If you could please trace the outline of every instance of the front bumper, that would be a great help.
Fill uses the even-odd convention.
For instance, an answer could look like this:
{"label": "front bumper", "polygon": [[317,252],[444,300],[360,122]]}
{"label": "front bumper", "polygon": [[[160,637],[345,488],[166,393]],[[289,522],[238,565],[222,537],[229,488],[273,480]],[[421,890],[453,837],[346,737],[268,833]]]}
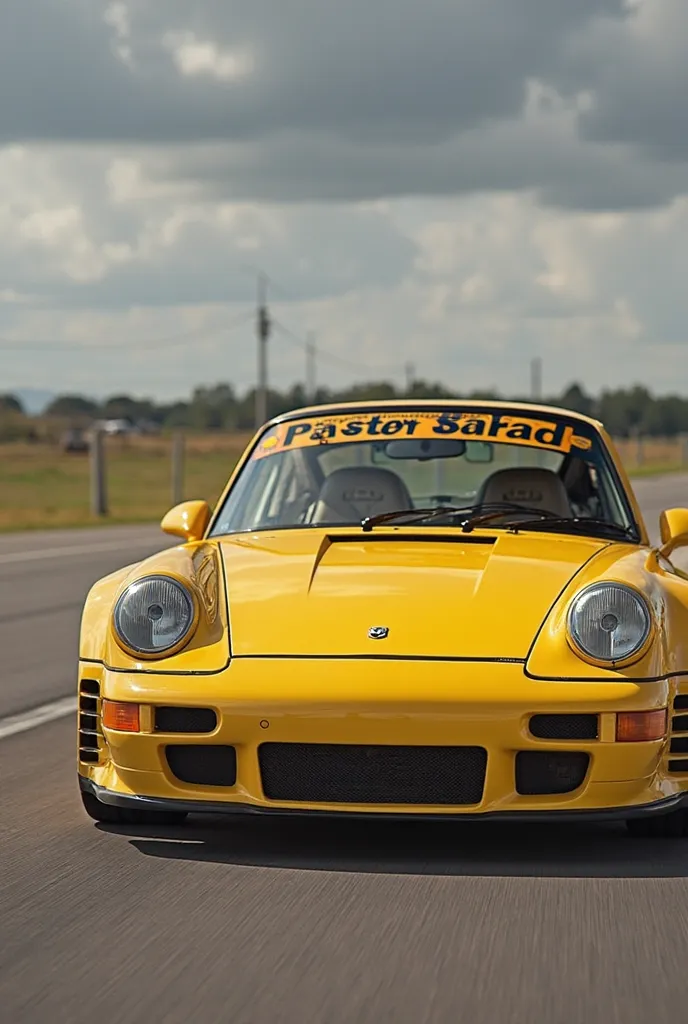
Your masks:
{"label": "front bumper", "polygon": [[[208,813],[286,813],[353,816],[536,820],[542,818],[622,818],[671,812],[688,799],[688,776],[672,775],[666,770],[668,742],[616,743],[616,713],[622,711],[641,711],[670,707],[679,684],[688,689],[688,681],[583,683],[545,682],[528,679],[521,664],[301,659],[236,659],[226,671],[209,676],[168,676],[140,673],[114,673],[93,664],[80,664],[80,679],[98,688],[97,707],[105,699],[137,703],[141,708],[141,732],[133,734],[99,728],[97,761],[79,764],[80,784],[102,802],[120,806]],[[327,744],[454,747],[479,745],[487,750],[487,767],[480,799],[470,804],[355,802],[267,798],[259,765],[259,748],[266,742],[281,744]],[[580,752],[590,757],[584,779],[570,792],[527,795],[517,791],[514,768],[516,756],[523,751]],[[165,751],[169,745],[230,746],[236,750],[236,778],[231,786],[183,782],[172,773]],[[596,740],[542,740],[528,731],[531,714],[597,714],[599,726]],[[209,734],[171,734],[155,731],[155,707],[213,708],[218,726]]]}

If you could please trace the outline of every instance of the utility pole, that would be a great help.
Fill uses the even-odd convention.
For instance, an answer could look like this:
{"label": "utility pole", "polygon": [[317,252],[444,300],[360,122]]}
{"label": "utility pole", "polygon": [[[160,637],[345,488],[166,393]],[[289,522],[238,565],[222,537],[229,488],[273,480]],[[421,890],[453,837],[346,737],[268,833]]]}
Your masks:
{"label": "utility pole", "polygon": [[410,362],[405,363],[406,387],[407,396],[411,392],[415,378],[415,365]]}
{"label": "utility pole", "polygon": [[315,400],[316,384],[316,348],[313,331],[308,333],[305,350],[306,354],[306,375],[305,382],[306,396],[307,400],[311,402]]}
{"label": "utility pole", "polygon": [[531,398],[535,401],[539,401],[542,397],[542,362],[541,358],[537,357],[531,360]]}
{"label": "utility pole", "polygon": [[256,330],[257,334],[257,379],[255,409],[256,430],[263,426],[268,417],[267,404],[268,377],[267,354],[267,346],[271,328],[267,307],[267,276],[261,272],[258,276],[258,293]]}

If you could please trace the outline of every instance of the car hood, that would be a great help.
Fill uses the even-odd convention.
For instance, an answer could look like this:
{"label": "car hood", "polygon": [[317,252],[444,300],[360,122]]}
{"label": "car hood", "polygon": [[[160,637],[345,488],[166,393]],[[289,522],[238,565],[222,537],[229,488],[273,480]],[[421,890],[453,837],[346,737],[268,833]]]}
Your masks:
{"label": "car hood", "polygon": [[[219,542],[225,569],[232,656],[363,656],[482,659],[525,659],[537,633],[555,601],[574,575],[608,544],[602,540],[506,533],[464,535],[444,532],[381,531],[370,534],[309,529],[234,536]],[[371,627],[388,627],[388,636],[378,641],[367,636]]]}

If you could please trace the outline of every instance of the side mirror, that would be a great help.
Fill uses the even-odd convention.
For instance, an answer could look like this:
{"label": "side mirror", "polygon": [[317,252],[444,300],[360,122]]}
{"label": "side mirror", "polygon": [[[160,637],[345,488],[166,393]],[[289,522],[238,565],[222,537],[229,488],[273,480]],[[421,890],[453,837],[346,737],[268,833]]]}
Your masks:
{"label": "side mirror", "polygon": [[196,501],[188,501],[176,506],[167,513],[160,524],[164,533],[183,538],[187,543],[202,539],[207,529],[211,515],[210,507],[206,501]]}
{"label": "side mirror", "polygon": [[660,553],[666,557],[678,548],[688,546],[688,509],[682,508],[673,508],[662,512],[659,519],[661,543]]}

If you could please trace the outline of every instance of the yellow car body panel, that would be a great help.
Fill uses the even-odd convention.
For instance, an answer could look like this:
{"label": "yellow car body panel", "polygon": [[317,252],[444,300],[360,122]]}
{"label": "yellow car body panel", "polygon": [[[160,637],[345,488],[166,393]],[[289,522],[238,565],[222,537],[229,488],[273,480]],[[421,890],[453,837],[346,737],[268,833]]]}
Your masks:
{"label": "yellow car body panel", "polygon": [[[378,530],[373,534],[355,534],[350,530],[316,530],[311,528],[229,539],[220,543],[231,601],[232,655],[264,655],[359,656],[379,653],[366,633],[379,619],[390,629],[384,650],[386,657],[421,657],[478,659],[525,658],[538,628],[554,600],[579,567],[605,546],[603,542],[572,538],[535,537],[489,536],[482,531],[462,540],[430,528],[406,540],[403,530]],[[534,579],[523,602],[523,578]],[[409,594],[427,595],[426,601],[409,601]],[[386,543],[390,534],[395,537],[395,544]]]}
{"label": "yellow car body panel", "polygon": [[[677,712],[688,705],[688,583],[667,558],[650,547],[646,527],[613,443],[599,423],[579,417],[598,433],[614,465],[638,525],[639,543],[538,531],[513,533],[481,527],[466,535],[444,528],[383,525],[368,534],[355,527],[311,527],[213,536],[214,517],[203,539],[167,550],[100,580],[91,590],[83,612],[79,662],[80,725],[93,739],[85,757],[81,740],[78,769],[85,790],[114,805],[135,799],[182,809],[463,815],[622,812],[681,799],[688,790],[688,717]],[[366,747],[485,748],[488,763],[479,799],[471,803],[386,803],[286,798],[267,792],[260,761],[267,744]],[[639,657],[615,668],[584,659],[569,642],[565,616],[580,588],[599,581],[621,582],[642,593],[652,611],[653,631]],[[138,579],[160,573],[187,584],[198,606],[198,623],[186,647],[171,656],[143,657],[123,648],[113,629],[113,610],[127,587]],[[589,757],[583,781],[570,793],[528,794],[514,783],[514,763],[520,753],[576,751]],[[182,781],[169,767],[168,748],[200,745],[235,750],[235,780],[222,785]],[[596,735],[585,739],[549,739],[533,734],[532,717],[564,714],[595,717]],[[662,710],[667,712],[665,733],[649,742],[618,742],[617,723],[621,714]],[[157,708],[211,710],[216,726],[202,734],[167,731],[156,723]],[[107,728],[102,721],[104,700],[139,706],[141,723],[134,733]],[[672,753],[672,742],[686,732],[685,772]],[[481,406],[554,413],[546,408],[482,402]],[[233,473],[225,497],[252,454],[255,438]],[[368,633],[376,625],[389,630],[382,645]]]}

